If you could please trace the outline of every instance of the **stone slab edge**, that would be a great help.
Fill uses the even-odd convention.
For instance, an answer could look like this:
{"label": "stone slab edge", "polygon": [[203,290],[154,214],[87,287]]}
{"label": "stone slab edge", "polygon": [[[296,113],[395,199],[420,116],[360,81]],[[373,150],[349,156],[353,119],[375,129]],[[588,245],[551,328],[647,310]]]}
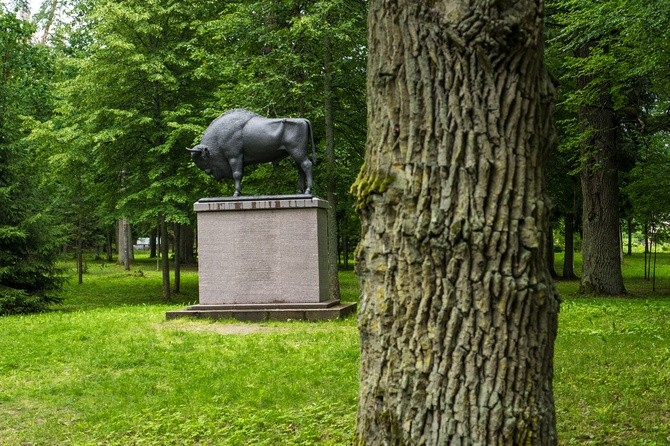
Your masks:
{"label": "stone slab edge", "polygon": [[320,302],[298,302],[256,303],[240,303],[218,304],[197,304],[186,307],[186,310],[193,311],[226,310],[271,310],[301,309],[305,310],[310,309],[327,309],[338,305],[342,302],[338,300],[332,299],[331,300]]}
{"label": "stone slab edge", "polygon": [[317,197],[302,195],[285,195],[283,196],[270,196],[214,198],[202,198],[194,204],[194,211],[199,212],[235,211],[254,210],[285,209],[296,208],[328,208],[328,202]]}
{"label": "stone slab edge", "polygon": [[357,304],[345,302],[337,305],[325,308],[260,309],[238,309],[216,310],[193,310],[185,309],[166,312],[166,320],[170,320],[180,318],[196,318],[217,320],[220,319],[233,319],[251,322],[296,320],[317,321],[331,320],[341,318],[349,315],[355,313]]}

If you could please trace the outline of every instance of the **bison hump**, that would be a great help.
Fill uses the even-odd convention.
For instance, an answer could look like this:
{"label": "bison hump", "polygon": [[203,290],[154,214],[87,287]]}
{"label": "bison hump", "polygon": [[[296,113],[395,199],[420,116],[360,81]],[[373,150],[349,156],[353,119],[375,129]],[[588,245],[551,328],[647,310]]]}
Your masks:
{"label": "bison hump", "polygon": [[204,132],[202,140],[216,146],[224,142],[228,142],[236,134],[240,132],[249,120],[260,115],[244,109],[234,109],[225,112],[213,121]]}

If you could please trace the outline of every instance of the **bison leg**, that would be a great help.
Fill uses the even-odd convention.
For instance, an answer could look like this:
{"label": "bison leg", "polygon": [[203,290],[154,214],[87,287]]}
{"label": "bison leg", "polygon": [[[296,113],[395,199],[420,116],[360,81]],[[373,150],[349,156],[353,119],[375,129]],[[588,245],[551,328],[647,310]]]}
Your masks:
{"label": "bison leg", "polygon": [[[307,195],[311,195],[313,188],[313,176],[312,169],[313,165],[311,161],[306,158],[299,165],[300,169],[301,185],[301,192]],[[307,186],[305,189],[305,181]]]}
{"label": "bison leg", "polygon": [[296,161],[296,166],[299,176],[299,186],[298,193],[302,194],[305,193],[306,185],[306,177],[305,173],[300,165]]}
{"label": "bison leg", "polygon": [[243,162],[241,158],[232,158],[228,160],[230,164],[235,185],[235,191],[233,195],[235,197],[241,196],[241,183],[243,175]]}

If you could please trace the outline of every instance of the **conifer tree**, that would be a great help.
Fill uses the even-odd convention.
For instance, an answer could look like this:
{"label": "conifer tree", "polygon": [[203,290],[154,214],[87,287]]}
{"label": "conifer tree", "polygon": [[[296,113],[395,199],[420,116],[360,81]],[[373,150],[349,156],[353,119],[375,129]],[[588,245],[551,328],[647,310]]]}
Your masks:
{"label": "conifer tree", "polygon": [[55,263],[61,239],[60,228],[50,209],[50,202],[39,176],[43,168],[41,160],[25,139],[27,133],[26,120],[43,115],[49,101],[46,86],[46,77],[50,70],[46,49],[32,44],[30,40],[35,27],[0,9],[0,116],[0,216],[0,314],[38,311],[59,300],[52,293],[57,290],[61,282]]}

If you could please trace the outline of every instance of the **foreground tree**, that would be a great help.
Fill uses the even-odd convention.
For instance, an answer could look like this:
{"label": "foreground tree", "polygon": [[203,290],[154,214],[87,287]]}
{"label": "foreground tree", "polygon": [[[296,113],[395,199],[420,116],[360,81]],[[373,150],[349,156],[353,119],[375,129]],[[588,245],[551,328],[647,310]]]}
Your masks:
{"label": "foreground tree", "polygon": [[369,6],[368,137],[364,167],[353,187],[363,224],[363,237],[358,255],[358,270],[363,292],[359,317],[361,337],[361,381],[356,444],[495,445],[511,444],[556,445],[555,415],[552,392],[553,348],[557,325],[558,299],[546,265],[545,245],[548,217],[543,178],[543,162],[553,141],[551,110],[554,90],[543,63],[543,0],[505,2],[440,0],[427,5],[401,0],[371,1]]}

